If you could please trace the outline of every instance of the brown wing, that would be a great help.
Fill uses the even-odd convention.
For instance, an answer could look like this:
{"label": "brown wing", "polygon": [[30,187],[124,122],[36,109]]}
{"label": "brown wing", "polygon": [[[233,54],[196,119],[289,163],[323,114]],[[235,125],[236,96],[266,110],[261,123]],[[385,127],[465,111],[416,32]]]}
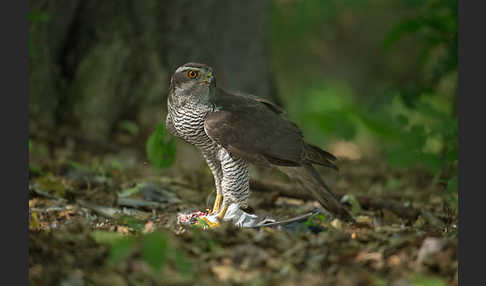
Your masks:
{"label": "brown wing", "polygon": [[256,164],[265,165],[273,164],[287,166],[297,166],[301,164],[303,142],[302,134],[296,125],[282,117],[277,109],[268,106],[268,103],[259,101],[247,96],[239,94],[230,94],[223,90],[218,90],[212,100],[218,111],[210,113],[205,122],[205,131],[210,138],[222,145],[231,152],[243,158],[248,161]]}
{"label": "brown wing", "polygon": [[282,166],[299,166],[303,163],[310,163],[323,165],[336,169],[338,168],[331,162],[336,159],[333,155],[315,146],[304,142],[302,133],[297,126],[282,115],[282,109],[269,101],[239,93],[232,94],[222,89],[217,89],[211,100],[217,111],[210,113],[205,121],[205,131],[210,138],[222,145],[231,152],[254,164],[267,165],[272,164]]}

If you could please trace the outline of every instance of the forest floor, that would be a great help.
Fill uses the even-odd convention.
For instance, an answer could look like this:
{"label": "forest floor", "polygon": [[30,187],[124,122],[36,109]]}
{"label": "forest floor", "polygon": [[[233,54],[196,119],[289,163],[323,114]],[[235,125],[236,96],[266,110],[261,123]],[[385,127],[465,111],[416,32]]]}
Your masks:
{"label": "forest floor", "polygon": [[[341,197],[356,219],[356,223],[349,224],[321,214],[288,228],[282,229],[268,227],[240,229],[225,223],[220,228],[207,230],[197,226],[185,226],[177,223],[177,213],[208,209],[214,197],[213,177],[207,168],[196,172],[182,172],[156,171],[147,164],[135,162],[132,168],[126,169],[117,161],[87,154],[75,161],[60,159],[41,164],[31,161],[29,188],[29,279],[33,285],[301,285],[458,285],[458,224],[457,207],[449,203],[451,196],[441,184],[421,170],[391,170],[379,159],[339,160],[339,174],[331,170],[319,169],[337,195]],[[290,218],[317,208],[316,203],[277,171],[253,169],[252,192],[249,205],[255,213],[281,219]]]}

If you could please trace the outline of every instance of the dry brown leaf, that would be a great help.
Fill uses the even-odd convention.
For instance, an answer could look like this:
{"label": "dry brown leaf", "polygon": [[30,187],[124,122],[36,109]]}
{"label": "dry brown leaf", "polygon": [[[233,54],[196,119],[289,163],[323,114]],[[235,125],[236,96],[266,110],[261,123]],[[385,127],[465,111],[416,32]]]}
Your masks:
{"label": "dry brown leaf", "polygon": [[152,221],[149,221],[145,224],[144,228],[142,232],[145,233],[153,232],[155,229],[155,225]]}
{"label": "dry brown leaf", "polygon": [[127,234],[131,231],[129,231],[129,227],[123,226],[117,226],[117,232],[123,234]]}
{"label": "dry brown leaf", "polygon": [[334,219],[331,223],[332,226],[337,229],[342,229],[342,221],[338,219]]}
{"label": "dry brown leaf", "polygon": [[382,268],[384,263],[384,261],[382,253],[378,252],[360,252],[356,257],[356,262],[370,262],[372,266],[376,269]]}
{"label": "dry brown leaf", "polygon": [[372,225],[372,218],[368,216],[360,216],[356,217],[356,222],[359,223],[365,224]]}
{"label": "dry brown leaf", "polygon": [[211,267],[211,271],[215,274],[218,280],[223,281],[227,281],[230,277],[232,271],[232,267],[227,265],[216,265]]}

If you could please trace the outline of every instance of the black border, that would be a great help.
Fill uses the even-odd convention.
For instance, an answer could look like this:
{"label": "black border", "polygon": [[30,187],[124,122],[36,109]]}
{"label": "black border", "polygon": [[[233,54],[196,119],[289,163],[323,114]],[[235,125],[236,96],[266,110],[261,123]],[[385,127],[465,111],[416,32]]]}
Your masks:
{"label": "black border", "polygon": [[[486,51],[486,46],[484,36],[484,16],[483,1],[458,1],[458,50],[459,72],[458,98],[459,138],[459,245],[458,253],[459,257],[459,285],[479,285],[484,284],[484,265],[485,241],[483,233],[486,204],[484,182],[485,173],[484,166],[484,149],[485,143],[484,137],[485,129],[484,125],[485,105],[481,102],[485,93],[485,75],[484,70],[486,62],[484,55]],[[475,8],[472,4],[477,4]]]}
{"label": "black border", "polygon": [[1,85],[2,99],[0,120],[2,124],[2,166],[1,199],[2,253],[1,258],[5,264],[2,268],[2,284],[15,285],[29,285],[28,270],[28,125],[28,20],[29,1],[2,1],[1,13],[0,34],[2,38],[2,75]]}

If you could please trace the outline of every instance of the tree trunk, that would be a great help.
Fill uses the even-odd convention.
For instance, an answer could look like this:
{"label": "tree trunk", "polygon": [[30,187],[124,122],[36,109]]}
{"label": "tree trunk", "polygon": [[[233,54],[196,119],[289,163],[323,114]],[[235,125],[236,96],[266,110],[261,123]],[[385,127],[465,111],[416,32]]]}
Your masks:
{"label": "tree trunk", "polygon": [[161,110],[165,110],[170,76],[176,67],[187,62],[203,62],[215,67],[218,83],[228,88],[250,93],[278,102],[270,72],[270,62],[268,52],[269,2],[260,0],[240,1],[219,1],[215,0],[197,1],[179,0],[163,1],[149,0],[145,1],[35,0],[31,2],[31,13],[46,12],[50,18],[46,21],[31,19],[30,34],[33,51],[31,55],[30,76],[30,129],[33,134],[44,131],[48,134],[65,124],[88,139],[106,143],[121,120],[134,120],[142,130],[153,130],[156,124],[162,120]]}

